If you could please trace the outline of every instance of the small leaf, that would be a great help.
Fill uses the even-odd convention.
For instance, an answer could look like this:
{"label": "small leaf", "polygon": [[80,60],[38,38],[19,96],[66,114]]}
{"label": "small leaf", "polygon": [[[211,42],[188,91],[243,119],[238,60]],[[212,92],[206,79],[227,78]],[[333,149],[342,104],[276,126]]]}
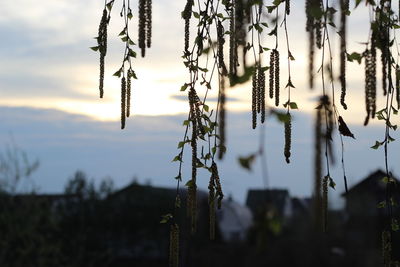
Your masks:
{"label": "small leaf", "polygon": [[391,226],[392,230],[393,231],[395,232],[399,230],[399,225],[397,219],[392,218]]}
{"label": "small leaf", "polygon": [[298,109],[297,103],[295,102],[291,102],[289,103],[290,109]]}
{"label": "small leaf", "polygon": [[290,51],[289,50],[289,55],[288,56],[291,61],[295,61],[295,59]]}
{"label": "small leaf", "polygon": [[239,162],[240,165],[244,168],[250,171],[251,170],[251,166],[255,159],[256,154],[251,154],[250,156],[246,157],[240,157],[238,158]]}
{"label": "small leaf", "polygon": [[178,144],[178,148],[177,146],[178,149],[183,147],[186,142],[182,141],[181,140]]}
{"label": "small leaf", "polygon": [[382,145],[378,140],[377,142],[376,140],[375,145],[371,146],[372,149],[377,149]]}
{"label": "small leaf", "polygon": [[98,51],[99,50],[99,46],[93,46],[95,47],[90,47],[90,49],[92,49],[94,51]]}
{"label": "small leaf", "polygon": [[173,218],[173,215],[169,213],[161,216],[162,218],[160,222],[161,223],[163,224],[168,222],[169,220]]}
{"label": "small leaf", "polygon": [[180,154],[176,156],[175,156],[173,160],[172,161],[172,162],[179,161],[181,162],[182,161],[181,158],[181,154]]}
{"label": "small leaf", "polygon": [[382,201],[377,204],[377,208],[385,208],[386,206],[386,201]]}
{"label": "small leaf", "polygon": [[334,181],[330,176],[329,179],[329,185],[331,188],[335,190],[336,183]]}
{"label": "small leaf", "polygon": [[275,113],[277,117],[278,120],[283,123],[286,123],[290,121],[290,114],[284,113],[277,113],[279,112]]}
{"label": "small leaf", "polygon": [[126,33],[126,26],[119,34],[118,36],[124,36]]}
{"label": "small leaf", "polygon": [[136,58],[136,52],[131,49],[129,49],[128,56]]}
{"label": "small leaf", "polygon": [[206,112],[209,112],[209,106],[205,104],[204,103],[203,107]]}
{"label": "small leaf", "polygon": [[189,84],[185,83],[186,84],[182,85],[180,91],[185,91],[187,88]]}
{"label": "small leaf", "polygon": [[340,115],[338,119],[339,125],[339,130],[340,134],[342,134],[344,136],[353,137],[351,138],[355,139],[354,135],[351,132],[341,116]]}
{"label": "small leaf", "polygon": [[133,16],[131,10],[127,15],[128,19],[131,20]]}
{"label": "small leaf", "polygon": [[355,60],[360,64],[361,64],[362,56],[361,54],[354,52],[351,54],[346,53],[347,55],[347,60],[351,62],[353,62]]}
{"label": "small leaf", "polygon": [[123,68],[120,69],[116,72],[112,75],[114,76],[121,77],[122,69]]}

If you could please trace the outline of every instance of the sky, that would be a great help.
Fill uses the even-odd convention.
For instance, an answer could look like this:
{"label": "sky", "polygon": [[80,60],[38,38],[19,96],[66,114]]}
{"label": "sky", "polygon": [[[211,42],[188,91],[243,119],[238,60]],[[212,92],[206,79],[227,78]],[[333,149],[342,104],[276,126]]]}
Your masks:
{"label": "sky", "polygon": [[[134,68],[139,79],[133,83],[132,117],[128,119],[126,129],[119,130],[120,102],[119,79],[111,75],[119,68],[123,46],[117,36],[123,26],[119,15],[120,1],[116,1],[109,28],[109,52],[106,58],[105,97],[98,99],[98,54],[88,48],[96,45],[95,40],[103,6],[101,1],[89,0],[85,1],[73,0],[65,1],[43,0],[39,4],[28,0],[1,0],[0,7],[3,11],[0,20],[0,33],[3,37],[0,49],[0,149],[13,141],[32,158],[40,160],[40,168],[32,175],[32,179],[41,192],[61,192],[67,180],[78,168],[96,180],[112,176],[117,187],[127,185],[135,177],[141,183],[150,183],[155,186],[174,187],[178,166],[170,160],[178,153],[177,146],[184,133],[182,122],[187,115],[188,105],[179,87],[188,80],[188,74],[181,60],[183,48],[183,20],[179,17],[186,1],[153,1],[153,35],[152,48],[147,50],[146,57],[133,60]],[[298,103],[299,111],[293,111],[293,143],[291,164],[285,164],[283,153],[283,126],[270,116],[265,124],[268,181],[262,179],[259,159],[255,164],[251,173],[243,169],[237,164],[237,157],[252,154],[258,149],[260,129],[251,130],[250,99],[250,84],[245,84],[228,89],[227,145],[228,149],[227,157],[220,163],[221,178],[226,194],[243,203],[249,188],[287,188],[294,196],[310,196],[312,188],[313,113],[321,86],[317,81],[315,91],[309,91],[306,81],[307,51],[307,36],[304,29],[303,2],[292,1],[292,13],[289,17],[288,22],[291,51],[296,60],[292,62],[292,81],[296,87],[292,92],[292,100]],[[355,135],[356,140],[345,138],[346,170],[350,185],[354,185],[369,173],[384,166],[383,151],[369,149],[373,144],[384,137],[384,124],[380,121],[372,121],[368,127],[362,126],[365,115],[363,90],[364,84],[364,69],[356,63],[350,63],[348,69],[348,110],[338,109]],[[366,9],[361,8],[354,11],[349,21],[349,52],[364,50],[360,42],[365,42],[368,35]],[[332,174],[338,187],[332,194],[335,203],[340,203],[339,194],[344,191],[340,162],[340,144],[336,138],[333,143],[338,152]],[[392,142],[389,147],[390,169],[399,174],[398,160],[400,151],[398,142]],[[207,190],[208,174],[200,171],[200,188]],[[184,179],[190,179],[190,158],[185,160]],[[282,28],[279,41],[283,59],[286,48]],[[282,84],[287,78],[286,63],[282,60]],[[132,36],[136,36],[136,7],[134,13]],[[273,47],[272,38],[264,36],[266,46]],[[338,50],[337,38],[332,38],[333,52]],[[210,99],[215,99],[216,89],[210,93]],[[378,109],[383,107],[382,99],[378,104]],[[396,131],[391,137],[399,138]],[[199,88],[199,93],[204,94],[203,88]],[[282,100],[287,92],[282,91]],[[134,8],[137,1],[132,1]],[[338,68],[334,61],[336,73]]]}

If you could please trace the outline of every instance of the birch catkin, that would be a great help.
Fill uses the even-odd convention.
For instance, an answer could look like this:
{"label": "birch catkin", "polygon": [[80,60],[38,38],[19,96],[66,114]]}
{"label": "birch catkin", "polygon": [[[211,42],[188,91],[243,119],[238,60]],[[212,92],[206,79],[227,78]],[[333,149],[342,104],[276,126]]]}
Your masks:
{"label": "birch catkin", "polygon": [[185,21],[185,26],[184,31],[185,35],[184,42],[184,51],[187,52],[188,52],[189,47],[190,29],[190,20],[192,13],[193,0],[187,0],[184,10],[182,13],[182,17]]}
{"label": "birch catkin", "polygon": [[174,223],[175,224],[171,224],[170,229],[170,242],[169,261],[169,266],[172,267],[178,267],[179,265],[179,228],[178,224]]}
{"label": "birch catkin", "polygon": [[122,77],[121,82],[121,129],[123,129],[125,128],[125,124],[126,112],[125,114],[126,108],[126,81],[125,77]]}
{"label": "birch catkin", "polygon": [[274,77],[275,70],[275,66],[274,68],[275,62],[275,49],[273,49],[270,54],[270,60],[269,77],[269,97],[272,99],[274,96],[274,81],[275,75]]}
{"label": "birch catkin", "polygon": [[349,0],[340,0],[341,11],[340,14],[341,23],[340,28],[340,76],[339,76],[341,87],[341,93],[340,102],[342,106],[346,111],[347,107],[347,104],[345,103],[346,89],[346,27],[347,15],[349,8]]}
{"label": "birch catkin", "polygon": [[107,51],[107,23],[108,21],[107,16],[107,12],[106,8],[104,8],[101,20],[99,25],[97,41],[100,54],[100,69],[99,86],[99,90],[100,98],[103,98],[104,92],[104,70],[105,58]]}
{"label": "birch catkin", "polygon": [[285,135],[285,140],[284,153],[285,159],[287,163],[290,163],[291,149],[291,117],[290,113],[287,113],[288,119],[285,123],[284,125]]}
{"label": "birch catkin", "polygon": [[141,56],[143,57],[145,56],[146,40],[146,0],[139,0],[139,8],[138,6],[139,13],[138,32],[138,46],[141,50]]}
{"label": "birch catkin", "polygon": [[209,232],[210,238],[212,241],[215,237],[215,183],[213,174],[211,174],[211,175],[208,188],[209,190],[208,205],[209,203]]}
{"label": "birch catkin", "polygon": [[219,109],[219,113],[218,117],[219,121],[219,143],[218,158],[221,159],[223,158],[225,150],[225,103],[226,99],[225,92],[225,80],[224,76],[221,76],[220,81],[220,94]]}
{"label": "birch catkin", "polygon": [[322,184],[322,203],[323,221],[323,232],[325,232],[327,231],[328,219],[328,184],[329,176],[325,176],[323,179]]}
{"label": "birch catkin", "polygon": [[[232,1],[232,4],[230,8],[229,15],[229,29],[230,33],[229,44],[229,74],[231,78],[235,76],[236,76],[237,64],[237,49],[236,36],[235,15],[235,1]],[[231,80],[231,86],[232,84],[232,78]]]}
{"label": "birch catkin", "polygon": [[126,117],[128,117],[130,116],[131,102],[131,81],[132,75],[131,70],[128,70],[127,77],[126,95]]}
{"label": "birch catkin", "polygon": [[227,75],[227,70],[224,61],[224,51],[223,49],[225,41],[224,36],[224,29],[222,25],[221,21],[218,20],[217,29],[217,36],[218,48],[217,52],[218,60],[218,64],[222,71],[221,72],[222,75]]}
{"label": "birch catkin", "polygon": [[146,42],[147,48],[149,48],[151,47],[152,29],[152,0],[146,0],[145,16],[146,24]]}
{"label": "birch catkin", "polygon": [[257,96],[258,92],[257,77],[257,68],[254,68],[253,74],[252,77],[252,128],[255,129],[257,125]]}
{"label": "birch catkin", "polygon": [[280,77],[279,55],[279,51],[277,50],[275,50],[275,61],[274,65],[275,71],[274,75],[275,89],[275,106],[279,106],[280,88]]}
{"label": "birch catkin", "polygon": [[375,43],[376,42],[372,41],[370,50],[368,49],[364,52],[365,64],[365,98],[367,115],[365,120],[364,125],[368,124],[370,118],[374,118],[375,114],[376,106],[376,52]]}
{"label": "birch catkin", "polygon": [[321,189],[322,167],[322,148],[321,146],[322,140],[322,98],[320,104],[316,110],[315,130],[314,141],[315,145],[314,154],[314,199],[313,203],[314,207],[314,212],[315,226],[320,228],[321,208]]}
{"label": "birch catkin", "polygon": [[259,65],[258,74],[258,88],[259,86],[258,93],[258,100],[260,104],[261,114],[261,123],[264,123],[265,119],[265,73],[263,69]]}
{"label": "birch catkin", "polygon": [[192,87],[189,91],[190,116],[192,123],[192,137],[191,141],[192,155],[192,178],[188,188],[188,201],[190,198],[190,202],[188,204],[191,220],[191,232],[194,233],[196,232],[197,214],[197,186],[196,182],[197,178],[197,144],[198,122],[199,118],[197,118],[198,114],[196,105],[198,97],[196,93],[194,88]]}

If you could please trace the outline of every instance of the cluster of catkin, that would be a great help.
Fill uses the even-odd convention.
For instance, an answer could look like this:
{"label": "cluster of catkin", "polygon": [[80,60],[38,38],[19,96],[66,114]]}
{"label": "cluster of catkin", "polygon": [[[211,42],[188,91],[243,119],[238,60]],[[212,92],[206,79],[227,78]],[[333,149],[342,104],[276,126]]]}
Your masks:
{"label": "cluster of catkin", "polygon": [[184,10],[182,13],[182,17],[185,21],[184,38],[184,51],[187,52],[188,52],[189,47],[190,29],[190,19],[192,15],[192,7],[194,3],[194,1],[192,0],[187,0]]}
{"label": "cluster of catkin", "polygon": [[264,123],[265,119],[265,72],[263,68],[258,64],[257,63],[257,67],[254,70],[252,77],[252,128],[255,129],[257,125],[257,114],[261,114],[261,123]]}
{"label": "cluster of catkin", "polygon": [[179,265],[179,228],[178,224],[174,223],[170,225],[170,242],[169,261],[169,266],[172,267],[178,267]]}
{"label": "cluster of catkin", "polygon": [[321,217],[322,219],[322,229],[326,229],[326,219],[327,193],[328,183],[331,179],[328,175],[323,178],[322,175],[322,144],[325,143],[327,151],[324,152],[327,157],[330,149],[331,135],[334,126],[333,113],[329,98],[325,95],[320,98],[319,104],[316,109],[315,130],[314,141],[315,139],[314,158],[314,197],[315,223],[318,228],[321,224]]}
{"label": "cluster of catkin", "polygon": [[98,30],[97,43],[98,41],[98,49],[100,53],[100,71],[99,84],[99,88],[100,98],[103,98],[104,92],[104,80],[105,58],[107,51],[107,27],[109,18],[108,17],[108,13],[106,8],[104,8]]}
{"label": "cluster of catkin", "polygon": [[394,266],[390,263],[392,263],[391,259],[392,257],[391,253],[392,255],[391,235],[390,231],[386,230],[385,229],[382,233],[381,240],[382,238],[382,254],[383,262],[385,267],[389,267]]}
{"label": "cluster of catkin", "polygon": [[308,72],[309,76],[309,84],[310,88],[314,88],[314,49],[315,45],[320,49],[322,45],[322,16],[317,17],[313,14],[318,14],[318,10],[322,12],[323,7],[322,0],[306,0],[305,8],[306,14],[306,30],[309,35],[308,41],[309,39],[309,68]]}
{"label": "cluster of catkin", "polygon": [[127,77],[123,76],[121,79],[121,129],[125,129],[125,119],[130,116],[131,96],[131,81],[132,75],[133,75],[131,70],[128,70],[127,75]]}
{"label": "cluster of catkin", "polygon": [[138,6],[139,14],[138,41],[138,45],[141,50],[141,56],[144,57],[145,53],[146,45],[149,49],[151,46],[152,24],[152,0],[139,0],[139,8]]}
{"label": "cluster of catkin", "polygon": [[223,194],[218,171],[217,164],[213,161],[210,170],[211,168],[211,175],[208,188],[209,190],[209,196],[208,200],[209,206],[209,215],[210,239],[214,240],[215,236],[215,217],[216,199],[217,201],[217,208],[219,209],[221,208],[222,200],[224,196]]}
{"label": "cluster of catkin", "polygon": [[368,49],[364,52],[365,66],[365,98],[367,115],[364,122],[364,126],[368,124],[370,118],[374,118],[376,109],[376,51],[375,42],[376,41],[372,40],[370,49]]}
{"label": "cluster of catkin", "polygon": [[238,69],[239,65],[239,47],[242,47],[243,54],[241,55],[243,68],[246,64],[246,52],[247,54],[246,41],[247,32],[246,29],[246,21],[249,22],[251,21],[251,17],[250,4],[243,0],[232,0],[228,6],[229,20],[230,23],[229,28],[230,35],[229,54],[229,72],[231,79],[231,86],[232,84],[233,78],[237,77]]}
{"label": "cluster of catkin", "polygon": [[323,232],[325,232],[327,231],[328,221],[328,186],[329,176],[325,176],[322,181],[322,204],[323,222]]}
{"label": "cluster of catkin", "polygon": [[190,120],[192,124],[192,135],[191,139],[192,157],[192,177],[190,182],[188,185],[188,193],[187,202],[188,214],[191,219],[191,230],[193,234],[196,230],[197,208],[197,186],[196,182],[197,178],[197,161],[198,163],[197,154],[197,140],[198,136],[203,134],[202,131],[203,127],[201,121],[200,100],[194,88],[191,87],[188,94],[190,109]]}
{"label": "cluster of catkin", "polygon": [[289,113],[287,113],[287,121],[285,121],[284,126],[285,141],[284,152],[285,159],[287,163],[290,163],[291,149],[291,132],[292,128],[291,119],[291,114]]}
{"label": "cluster of catkin", "polygon": [[341,93],[340,102],[343,108],[347,110],[347,104],[345,103],[346,89],[346,33],[347,15],[349,11],[349,0],[340,0],[340,32],[339,30],[340,36],[340,74],[339,78],[341,86]]}
{"label": "cluster of catkin", "polygon": [[219,107],[219,112],[218,116],[219,124],[218,123],[219,131],[219,147],[218,158],[222,160],[225,152],[225,134],[225,119],[226,115],[225,106],[226,99],[225,84],[225,79],[223,75],[221,75],[220,78],[220,86]]}
{"label": "cluster of catkin", "polygon": [[279,52],[276,48],[271,51],[270,58],[269,79],[269,96],[272,100],[273,99],[275,94],[275,105],[279,107],[280,86],[280,81],[279,79],[280,73]]}

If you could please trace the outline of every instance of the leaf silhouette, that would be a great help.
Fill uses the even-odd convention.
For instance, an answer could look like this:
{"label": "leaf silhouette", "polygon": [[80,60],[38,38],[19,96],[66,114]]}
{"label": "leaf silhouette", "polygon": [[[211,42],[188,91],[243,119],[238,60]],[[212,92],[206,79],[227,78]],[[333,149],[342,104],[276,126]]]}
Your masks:
{"label": "leaf silhouette", "polygon": [[339,130],[340,134],[342,134],[344,136],[353,137],[351,138],[355,139],[354,135],[351,132],[341,116],[340,115],[338,119],[339,125]]}

